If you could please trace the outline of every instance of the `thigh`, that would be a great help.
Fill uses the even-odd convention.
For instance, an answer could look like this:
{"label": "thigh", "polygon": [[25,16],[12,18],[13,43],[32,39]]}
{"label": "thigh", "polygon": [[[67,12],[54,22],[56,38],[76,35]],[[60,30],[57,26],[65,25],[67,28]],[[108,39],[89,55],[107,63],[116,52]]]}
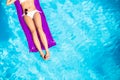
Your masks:
{"label": "thigh", "polygon": [[31,32],[34,32],[36,30],[35,25],[32,19],[33,18],[29,18],[31,17],[25,15],[24,18],[24,20],[26,23]]}
{"label": "thigh", "polygon": [[33,19],[34,19],[34,23],[35,23],[37,29],[42,29],[42,24],[41,15],[38,13],[40,12],[36,12]]}

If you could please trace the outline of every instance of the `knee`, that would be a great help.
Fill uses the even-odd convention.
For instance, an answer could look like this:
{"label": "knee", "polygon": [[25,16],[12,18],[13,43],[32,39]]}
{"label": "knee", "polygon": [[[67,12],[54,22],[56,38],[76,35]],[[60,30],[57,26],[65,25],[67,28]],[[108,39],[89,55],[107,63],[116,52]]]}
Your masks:
{"label": "knee", "polygon": [[34,29],[32,29],[31,32],[32,34],[36,34],[36,30]]}
{"label": "knee", "polygon": [[40,28],[37,28],[39,32],[43,32],[43,29],[39,27]]}

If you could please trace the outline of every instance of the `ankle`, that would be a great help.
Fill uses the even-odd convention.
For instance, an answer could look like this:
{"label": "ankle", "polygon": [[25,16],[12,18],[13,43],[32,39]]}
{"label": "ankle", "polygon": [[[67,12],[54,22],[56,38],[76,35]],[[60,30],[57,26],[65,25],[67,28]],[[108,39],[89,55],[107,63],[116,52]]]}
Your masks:
{"label": "ankle", "polygon": [[47,52],[49,52],[48,48],[46,51]]}
{"label": "ankle", "polygon": [[39,51],[40,53],[44,53],[40,50]]}

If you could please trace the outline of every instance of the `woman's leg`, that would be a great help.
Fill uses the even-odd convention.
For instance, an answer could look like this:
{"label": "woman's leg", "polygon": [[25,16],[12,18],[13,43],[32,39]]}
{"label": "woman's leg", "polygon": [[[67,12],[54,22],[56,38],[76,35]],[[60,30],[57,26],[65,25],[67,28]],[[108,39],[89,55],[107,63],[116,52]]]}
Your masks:
{"label": "woman's leg", "polygon": [[45,59],[48,59],[50,55],[49,53],[47,40],[46,37],[46,36],[42,28],[42,27],[41,14],[40,16],[39,12],[36,12],[34,16],[34,21],[40,36],[40,38],[45,48],[46,52]]}
{"label": "woman's leg", "polygon": [[25,15],[24,18],[25,21],[28,26],[28,27],[30,30],[32,34],[33,40],[36,47],[39,51],[41,56],[44,58],[44,53],[42,51],[41,47],[37,34],[35,26],[33,21],[30,17]]}

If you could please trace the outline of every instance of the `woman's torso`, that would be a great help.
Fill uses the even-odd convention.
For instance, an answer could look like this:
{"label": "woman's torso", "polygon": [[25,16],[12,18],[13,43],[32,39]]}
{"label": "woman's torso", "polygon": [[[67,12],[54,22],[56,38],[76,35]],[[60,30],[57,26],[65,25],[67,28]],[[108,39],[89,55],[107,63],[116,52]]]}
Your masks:
{"label": "woman's torso", "polygon": [[34,4],[34,0],[25,0],[25,1],[21,3],[21,5],[24,13],[26,8],[27,9],[29,10],[27,11],[31,11],[36,9]]}

